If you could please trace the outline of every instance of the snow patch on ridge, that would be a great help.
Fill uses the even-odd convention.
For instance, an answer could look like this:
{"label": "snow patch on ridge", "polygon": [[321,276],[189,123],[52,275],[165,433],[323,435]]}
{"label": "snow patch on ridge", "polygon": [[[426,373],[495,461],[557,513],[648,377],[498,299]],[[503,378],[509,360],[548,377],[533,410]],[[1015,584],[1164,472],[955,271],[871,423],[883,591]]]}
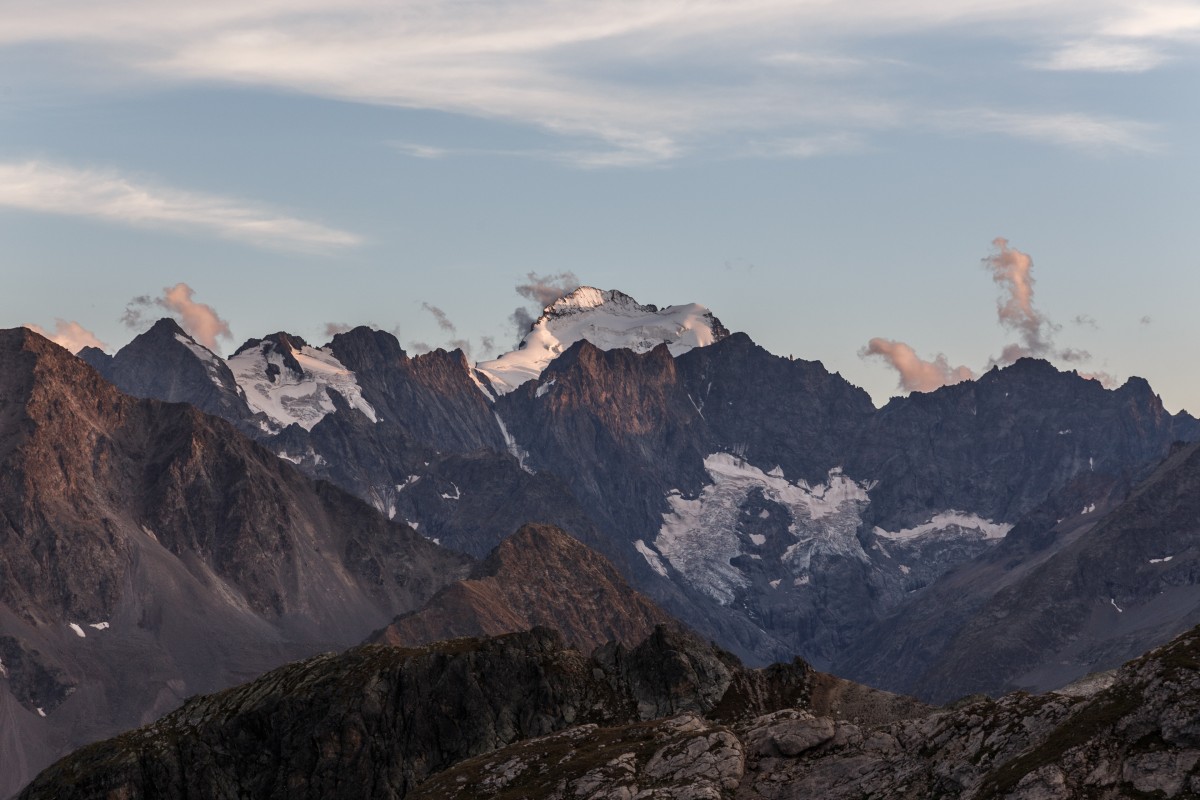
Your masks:
{"label": "snow patch on ridge", "polygon": [[783,506],[792,518],[787,531],[794,539],[781,560],[794,576],[793,585],[806,585],[813,556],[832,555],[866,561],[867,557],[856,536],[863,510],[869,502],[868,491],[874,484],[854,482],[838,469],[830,470],[827,482],[813,486],[802,480],[789,482],[780,469],[767,473],[730,453],[715,453],[703,461],[712,481],[696,498],[686,498],[674,491],[666,497],[670,510],[664,514],[663,525],[653,544],[672,566],[698,588],[724,605],[733,602],[737,590],[749,585],[748,577],[730,562],[743,553],[743,541],[737,529],[742,505],[753,491],[760,491],[764,499]]}
{"label": "snow patch on ridge", "polygon": [[982,535],[983,539],[996,540],[1004,538],[1014,526],[1006,523],[997,523],[974,514],[970,514],[954,510],[948,510],[935,515],[927,523],[893,532],[886,531],[879,527],[874,528],[874,533],[878,536],[895,541],[909,541],[923,537],[942,536],[948,535],[956,538],[975,532]]}
{"label": "snow patch on ridge", "polygon": [[517,349],[490,361],[478,363],[475,369],[487,377],[493,391],[499,394],[509,393],[528,381],[537,378],[555,358],[579,340],[584,339],[602,350],[625,348],[644,354],[663,342],[667,344],[672,355],[676,356],[694,348],[711,344],[727,335],[727,331],[706,307],[696,304],[673,306],[660,309],[653,305],[642,305],[620,291],[581,287],[545,308]]}
{"label": "snow patch on ridge", "polygon": [[663,563],[659,554],[652,549],[643,540],[639,539],[634,542],[635,548],[645,559],[650,567],[658,574],[663,577],[668,577],[667,568]]}
{"label": "snow patch on ridge", "polygon": [[206,348],[184,335],[177,333],[173,337],[186,347],[202,362],[210,379],[216,386],[224,388],[224,384],[221,379],[219,368],[222,360]]}
{"label": "snow patch on ridge", "polygon": [[243,350],[229,358],[227,362],[252,411],[261,412],[282,428],[294,423],[310,431],[318,422],[336,409],[328,391],[333,389],[343,396],[351,407],[360,411],[373,422],[377,421],[376,411],[363,397],[355,375],[327,350],[306,345],[292,349],[290,354],[302,370],[299,374],[286,363],[285,355],[279,352],[276,342],[265,342]]}
{"label": "snow patch on ridge", "polygon": [[517,459],[520,468],[529,474],[535,474],[534,470],[526,465],[526,461],[529,456],[528,451],[518,445],[515,439],[510,433],[502,419],[497,411],[492,410],[509,453]]}

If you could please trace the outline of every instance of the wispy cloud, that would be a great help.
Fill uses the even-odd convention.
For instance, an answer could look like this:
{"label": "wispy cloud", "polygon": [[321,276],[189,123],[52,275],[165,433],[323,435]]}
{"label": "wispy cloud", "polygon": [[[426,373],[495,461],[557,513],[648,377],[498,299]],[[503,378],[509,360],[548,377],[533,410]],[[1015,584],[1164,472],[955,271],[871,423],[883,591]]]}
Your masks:
{"label": "wispy cloud", "polygon": [[1067,44],[1043,59],[1031,63],[1035,68],[1054,71],[1131,72],[1144,72],[1156,68],[1167,60],[1167,55],[1159,47],[1107,39],[1092,39]]}
{"label": "wispy cloud", "polygon": [[931,116],[931,121],[937,126],[954,132],[997,134],[1050,144],[1099,152],[1108,151],[1129,151],[1150,152],[1159,148],[1155,138],[1158,128],[1148,123],[1077,113],[1038,113],[982,108],[939,113]]}
{"label": "wispy cloud", "polygon": [[[1080,348],[1058,346],[1054,338],[1062,328],[1034,305],[1033,259],[1030,255],[1010,245],[1007,239],[999,237],[992,241],[993,252],[980,261],[1001,291],[996,305],[997,319],[1001,327],[1016,335],[1017,341],[1004,345],[1000,356],[989,359],[989,366],[1010,364],[1023,357],[1052,358],[1072,365],[1092,360],[1091,352]],[[974,372],[967,366],[952,366],[945,355],[940,353],[931,359],[923,359],[905,342],[875,337],[859,350],[859,358],[879,358],[897,371],[899,388],[908,391],[927,391],[974,378]],[[1079,314],[1071,321],[1078,326],[1097,328],[1096,320],[1088,314]],[[1086,377],[1104,378],[1104,373],[1089,373]]]}
{"label": "wispy cloud", "polygon": [[98,339],[93,332],[83,327],[80,323],[59,318],[55,322],[54,331],[49,331],[35,324],[29,323],[25,327],[49,339],[73,353],[77,353],[85,347],[93,347],[103,350],[107,350],[107,345]]}
{"label": "wispy cloud", "polygon": [[356,235],[317,223],[285,215],[237,199],[171,188],[123,175],[113,170],[83,169],[42,161],[33,160],[21,162],[0,162],[0,206],[36,212],[92,218],[131,226],[213,235],[271,249],[300,250],[341,248],[358,244],[361,240]]}
{"label": "wispy cloud", "polygon": [[[147,0],[60,0],[6,9],[0,44],[69,43],[86,47],[90,63],[166,81],[214,82],[266,87],[369,104],[446,112],[533,126],[563,140],[567,146],[546,148],[564,162],[591,167],[647,165],[709,150],[715,141],[737,153],[754,141],[796,142],[797,147],[777,149],[780,156],[823,154],[831,149],[812,145],[846,130],[865,137],[896,127],[927,130],[928,118],[966,112],[976,123],[949,126],[959,132],[1013,135],[1063,147],[1090,146],[1142,150],[1146,132],[1130,128],[1136,123],[1077,109],[1046,118],[1024,109],[987,114],[937,106],[916,82],[924,71],[878,54],[880,42],[900,45],[939,37],[1011,44],[1020,53],[1050,53],[1034,65],[1050,69],[1149,69],[1157,64],[1158,43],[1195,34],[1195,6],[1178,3],[1149,6],[1136,0],[984,0],[973,2],[863,0],[853,3],[798,3],[793,0],[752,0],[746,3],[600,0],[584,4],[536,0],[417,0],[392,4],[369,0],[215,0],[190,6],[156,4]],[[453,152],[435,144],[397,145],[400,150],[419,158],[441,158]],[[1017,57],[1011,68],[1030,64]]]}

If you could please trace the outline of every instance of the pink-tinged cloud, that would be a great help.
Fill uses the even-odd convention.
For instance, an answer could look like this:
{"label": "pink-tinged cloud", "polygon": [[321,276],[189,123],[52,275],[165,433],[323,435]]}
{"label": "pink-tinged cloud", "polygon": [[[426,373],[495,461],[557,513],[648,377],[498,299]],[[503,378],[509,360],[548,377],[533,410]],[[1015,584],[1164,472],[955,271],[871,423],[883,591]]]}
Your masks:
{"label": "pink-tinged cloud", "polygon": [[165,289],[163,297],[156,300],[156,303],[174,313],[182,326],[198,343],[217,353],[217,338],[233,339],[228,323],[222,319],[210,305],[193,301],[194,290],[185,283],[180,283]]}
{"label": "pink-tinged cloud", "polygon": [[107,345],[99,340],[91,331],[74,321],[68,321],[60,318],[55,321],[54,331],[50,332],[35,324],[26,324],[25,327],[63,347],[73,353],[77,353],[85,347],[93,347],[103,350],[107,350]]}
{"label": "pink-tinged cloud", "polygon": [[939,354],[931,361],[920,358],[911,346],[902,342],[877,337],[872,339],[859,352],[860,358],[880,357],[898,372],[898,386],[905,391],[929,392],[944,386],[958,383],[975,378],[972,370],[964,366],[951,366],[944,354]]}
{"label": "pink-tinged cloud", "polygon": [[194,290],[185,283],[179,283],[174,286],[164,288],[160,298],[144,295],[133,298],[127,305],[121,320],[128,328],[141,329],[148,323],[146,311],[154,305],[166,310],[179,322],[182,328],[198,342],[213,352],[218,352],[218,339],[232,339],[232,334],[227,322],[221,318],[212,306],[194,301]]}
{"label": "pink-tinged cloud", "polygon": [[983,266],[990,272],[995,283],[1004,290],[1005,296],[998,301],[997,310],[999,321],[1005,327],[1016,332],[1022,341],[1018,344],[1006,347],[1000,362],[1009,363],[1023,356],[1042,356],[1051,350],[1051,338],[1056,328],[1047,318],[1034,308],[1034,279],[1032,275],[1033,261],[1028,254],[1009,246],[1007,239],[998,236],[992,243],[997,251],[983,259]]}

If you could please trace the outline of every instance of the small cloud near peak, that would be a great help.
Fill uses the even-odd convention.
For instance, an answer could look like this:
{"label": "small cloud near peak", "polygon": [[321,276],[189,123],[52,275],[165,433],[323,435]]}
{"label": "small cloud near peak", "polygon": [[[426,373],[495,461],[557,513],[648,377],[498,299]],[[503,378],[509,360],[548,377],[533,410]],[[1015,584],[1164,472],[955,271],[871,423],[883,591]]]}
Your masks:
{"label": "small cloud near peak", "polygon": [[103,350],[107,350],[108,346],[97,338],[93,332],[83,327],[80,323],[59,318],[55,320],[54,331],[49,331],[35,324],[25,324],[24,327],[52,341],[73,353],[77,353],[85,347],[93,347]]}

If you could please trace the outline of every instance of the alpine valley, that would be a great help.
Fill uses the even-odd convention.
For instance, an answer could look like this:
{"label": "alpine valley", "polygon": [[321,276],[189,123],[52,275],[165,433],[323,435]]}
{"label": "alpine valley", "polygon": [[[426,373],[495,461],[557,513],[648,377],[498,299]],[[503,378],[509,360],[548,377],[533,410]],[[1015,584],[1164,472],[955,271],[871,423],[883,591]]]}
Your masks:
{"label": "alpine valley", "polygon": [[408,355],[391,333],[359,326],[318,347],[284,331],[249,340],[226,359],[203,347],[173,319],[160,320],[113,355],[88,347],[75,356],[24,328],[0,333],[0,794],[37,798],[333,797],[790,798],[821,797],[1178,797],[1200,795],[1200,659],[1200,420],[1168,412],[1144,379],[1113,388],[1027,357],[971,380],[875,406],[866,393],[818,362],[773,355],[699,305],[659,307],[586,286],[547,305],[516,350],[477,364],[457,350]]}

